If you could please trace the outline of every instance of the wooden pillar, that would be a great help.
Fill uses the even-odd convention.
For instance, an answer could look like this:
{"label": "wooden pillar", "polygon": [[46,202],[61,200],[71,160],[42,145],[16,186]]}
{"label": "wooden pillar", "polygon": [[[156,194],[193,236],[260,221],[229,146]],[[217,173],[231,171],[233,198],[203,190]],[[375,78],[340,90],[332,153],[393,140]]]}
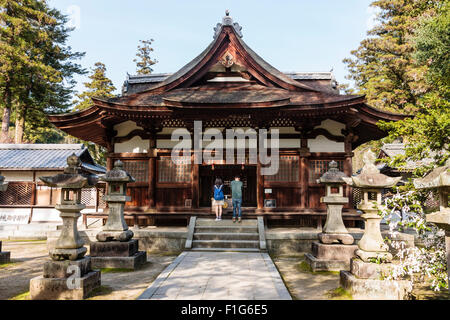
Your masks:
{"label": "wooden pillar", "polygon": [[257,199],[257,209],[263,209],[264,205],[264,177],[265,176],[261,175],[261,164],[258,156],[257,169],[257,195],[256,193]]}
{"label": "wooden pillar", "polygon": [[[346,135],[344,143],[345,151],[345,157],[343,167],[343,172],[348,176],[352,176],[352,159],[354,155],[352,151],[352,142],[354,138],[354,135],[351,131]],[[352,208],[353,204],[353,197],[352,188],[348,186],[346,186],[345,190],[345,194],[344,196],[349,198],[349,201],[348,205],[343,206],[347,208]]]}
{"label": "wooden pillar", "polygon": [[31,223],[32,219],[34,206],[36,205],[37,189],[36,175],[36,171],[33,171],[33,179],[31,195],[31,199],[30,214],[29,218],[28,223]]}
{"label": "wooden pillar", "polygon": [[149,141],[149,159],[148,182],[148,205],[149,209],[154,209],[156,206],[156,190],[157,168],[156,162],[157,158],[156,139],[156,132],[152,132]]}
{"label": "wooden pillar", "polygon": [[192,154],[191,157],[191,182],[192,206],[194,208],[198,208],[199,206],[199,165],[194,163],[194,154]]}
{"label": "wooden pillar", "polygon": [[307,145],[307,138],[301,138],[301,147],[299,151],[300,159],[300,174],[301,196],[301,201],[300,208],[308,208],[309,204],[309,192],[308,188],[309,180],[309,158],[310,154],[309,149]]}

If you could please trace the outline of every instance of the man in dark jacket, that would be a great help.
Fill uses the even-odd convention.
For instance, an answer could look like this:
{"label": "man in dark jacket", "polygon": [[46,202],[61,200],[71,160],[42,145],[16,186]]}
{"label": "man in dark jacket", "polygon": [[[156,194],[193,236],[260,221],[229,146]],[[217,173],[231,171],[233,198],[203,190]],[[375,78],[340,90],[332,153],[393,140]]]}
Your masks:
{"label": "man in dark jacket", "polygon": [[236,220],[236,214],[238,210],[238,221],[241,222],[241,215],[242,195],[242,190],[243,184],[239,176],[236,176],[234,181],[231,182],[232,199],[233,209],[233,222],[237,221]]}

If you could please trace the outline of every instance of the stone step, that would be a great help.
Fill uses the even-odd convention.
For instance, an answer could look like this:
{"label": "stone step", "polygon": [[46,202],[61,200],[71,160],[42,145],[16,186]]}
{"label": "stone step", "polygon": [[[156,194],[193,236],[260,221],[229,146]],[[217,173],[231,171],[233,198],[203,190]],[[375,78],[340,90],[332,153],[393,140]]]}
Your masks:
{"label": "stone step", "polygon": [[215,252],[258,252],[261,250],[254,248],[194,248],[190,250],[192,251],[196,251]]}
{"label": "stone step", "polygon": [[228,232],[223,233],[215,232],[198,232],[194,233],[194,240],[259,240],[259,234],[257,233],[226,233]]}
{"label": "stone step", "polygon": [[196,226],[234,226],[237,224],[244,226],[257,226],[257,220],[255,219],[242,219],[241,223],[238,223],[237,221],[233,223],[232,219],[228,219],[224,218],[220,221],[215,221],[215,219],[200,218],[196,218]]}
{"label": "stone step", "polygon": [[193,240],[192,243],[193,244],[193,248],[254,248],[258,249],[259,247],[259,241],[245,240]]}
{"label": "stone step", "polygon": [[195,233],[204,233],[202,232],[209,233],[249,233],[258,232],[258,230],[257,226],[243,226],[236,223],[235,225],[231,226],[196,226],[195,229]]}

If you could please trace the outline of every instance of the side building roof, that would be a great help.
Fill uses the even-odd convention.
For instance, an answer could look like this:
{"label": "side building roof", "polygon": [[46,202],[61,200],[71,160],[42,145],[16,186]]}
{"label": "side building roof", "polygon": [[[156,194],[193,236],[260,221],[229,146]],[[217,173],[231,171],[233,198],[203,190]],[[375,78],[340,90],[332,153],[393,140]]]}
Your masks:
{"label": "side building roof", "polygon": [[91,173],[105,173],[106,169],[95,162],[85,145],[81,144],[0,144],[0,170],[61,170],[67,167],[67,157],[73,154],[77,155],[80,159],[82,169]]}

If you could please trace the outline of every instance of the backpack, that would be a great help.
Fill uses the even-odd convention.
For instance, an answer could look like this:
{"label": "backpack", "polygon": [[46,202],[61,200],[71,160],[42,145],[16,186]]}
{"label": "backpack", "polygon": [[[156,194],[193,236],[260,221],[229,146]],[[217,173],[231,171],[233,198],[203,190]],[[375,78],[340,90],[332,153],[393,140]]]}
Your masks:
{"label": "backpack", "polygon": [[217,200],[223,200],[224,198],[223,190],[222,189],[223,185],[220,185],[218,188],[215,184],[214,189],[214,199]]}

